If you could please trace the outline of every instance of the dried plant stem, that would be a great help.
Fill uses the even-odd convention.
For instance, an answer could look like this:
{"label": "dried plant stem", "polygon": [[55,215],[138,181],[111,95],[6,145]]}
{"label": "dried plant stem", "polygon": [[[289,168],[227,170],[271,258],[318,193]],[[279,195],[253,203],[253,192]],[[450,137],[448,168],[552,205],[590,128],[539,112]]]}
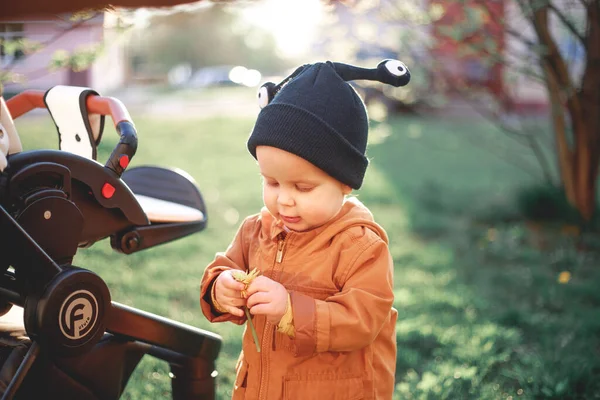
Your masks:
{"label": "dried plant stem", "polygon": [[[260,275],[260,271],[255,267],[253,270],[249,272],[238,270],[232,272],[232,275],[235,280],[244,284],[244,289],[240,292],[243,299],[247,298],[247,288],[258,275]],[[253,336],[257,351],[260,353],[260,346],[257,334],[250,314],[247,306],[244,306],[244,311],[250,328]]]}
{"label": "dried plant stem", "polygon": [[252,335],[253,336],[257,351],[258,352],[260,353],[260,346],[257,334],[248,309],[245,305],[244,307],[244,311],[246,315],[247,319]]}

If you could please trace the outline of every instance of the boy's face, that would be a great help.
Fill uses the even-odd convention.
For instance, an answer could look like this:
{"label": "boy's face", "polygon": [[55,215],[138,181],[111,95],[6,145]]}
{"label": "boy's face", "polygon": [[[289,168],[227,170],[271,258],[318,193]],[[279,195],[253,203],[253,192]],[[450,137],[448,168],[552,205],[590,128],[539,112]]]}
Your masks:
{"label": "boy's face", "polygon": [[258,162],[263,179],[263,199],[266,206],[272,215],[281,220],[285,226],[294,231],[306,231],[323,225],[337,214],[341,208],[345,195],[351,193],[351,188],[335,179],[309,162],[293,154],[280,149],[268,146],[258,146],[256,152]]}

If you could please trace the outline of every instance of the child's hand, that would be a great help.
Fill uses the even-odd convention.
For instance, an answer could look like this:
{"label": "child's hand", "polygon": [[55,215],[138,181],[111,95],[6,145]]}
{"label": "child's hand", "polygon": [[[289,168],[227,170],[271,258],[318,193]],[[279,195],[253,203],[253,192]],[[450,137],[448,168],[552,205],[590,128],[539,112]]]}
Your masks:
{"label": "child's hand", "polygon": [[232,270],[226,270],[219,275],[215,283],[215,296],[216,300],[222,308],[226,310],[233,315],[244,317],[244,311],[240,308],[246,304],[246,299],[242,298],[241,292],[245,286],[244,284],[235,280],[232,276]]}
{"label": "child's hand", "polygon": [[268,321],[274,324],[278,324],[286,311],[288,297],[288,293],[283,285],[264,276],[258,276],[250,285],[247,290],[248,297],[247,306],[252,314],[257,315],[266,315]]}

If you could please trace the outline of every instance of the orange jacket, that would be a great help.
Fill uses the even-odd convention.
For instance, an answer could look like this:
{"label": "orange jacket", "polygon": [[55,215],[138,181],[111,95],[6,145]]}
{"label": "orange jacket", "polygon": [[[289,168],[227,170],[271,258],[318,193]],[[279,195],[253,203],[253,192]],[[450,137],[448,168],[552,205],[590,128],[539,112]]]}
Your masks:
{"label": "orange jacket", "polygon": [[244,323],[246,319],[227,314],[218,314],[211,305],[210,290],[217,275],[227,269],[250,270],[257,267],[262,274],[284,285],[291,295],[295,332],[295,339],[282,334],[262,316],[254,316],[253,321],[259,337],[261,352],[257,352],[250,329],[244,331],[241,355],[237,364],[233,399],[275,400],[280,399],[392,399],[396,359],[396,342],[395,329],[397,312],[393,307],[393,263],[387,246],[388,240],[385,231],[374,222],[371,213],[357,199],[347,200],[339,214],[325,225],[307,232],[288,232],[282,240],[283,229],[265,208],[260,214],[246,218],[232,243],[225,253],[218,253],[215,259],[205,270],[201,284],[201,309],[210,322],[231,321],[238,324]]}

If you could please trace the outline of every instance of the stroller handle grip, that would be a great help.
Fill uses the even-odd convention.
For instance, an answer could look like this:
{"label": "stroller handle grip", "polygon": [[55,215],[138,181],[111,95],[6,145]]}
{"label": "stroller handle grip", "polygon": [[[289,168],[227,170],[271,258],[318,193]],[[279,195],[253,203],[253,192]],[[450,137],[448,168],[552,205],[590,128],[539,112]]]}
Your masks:
{"label": "stroller handle grip", "polygon": [[[123,172],[133,157],[137,149],[137,135],[134,124],[128,111],[122,102],[116,98],[91,95],[86,98],[86,106],[90,114],[109,115],[112,119],[116,129],[121,138],[105,165],[120,177]],[[47,108],[44,100],[45,92],[41,90],[26,90],[5,101],[13,120],[32,110],[38,108]]]}
{"label": "stroller handle grip", "polygon": [[[88,96],[86,100],[86,105],[90,114],[110,115],[116,128],[120,121],[128,121],[133,123],[128,111],[121,101],[113,97],[93,96]],[[7,100],[6,104],[10,112],[13,120],[32,110],[38,108],[46,108],[44,101],[45,92],[41,90],[36,90],[30,89],[22,92]]]}

